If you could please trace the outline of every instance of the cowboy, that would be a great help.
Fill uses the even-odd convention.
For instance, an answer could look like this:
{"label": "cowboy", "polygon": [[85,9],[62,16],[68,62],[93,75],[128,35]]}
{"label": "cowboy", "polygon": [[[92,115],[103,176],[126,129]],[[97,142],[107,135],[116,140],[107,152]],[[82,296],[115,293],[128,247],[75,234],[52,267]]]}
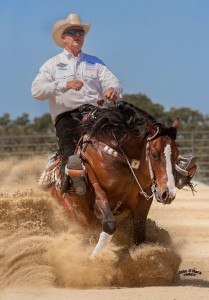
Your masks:
{"label": "cowboy", "polygon": [[[122,98],[122,87],[120,82],[117,78],[107,67],[104,62],[95,56],[91,56],[81,51],[85,39],[91,27],[90,23],[86,25],[82,23],[79,15],[70,13],[66,19],[57,21],[52,29],[52,37],[55,43],[65,51],[46,61],[41,67],[38,74],[32,84],[32,95],[35,99],[42,100],[48,99],[52,120],[55,126],[59,149],[62,158],[61,167],[61,172],[62,192],[66,192],[69,187],[68,168],[78,169],[82,170],[82,164],[79,156],[73,155],[79,138],[78,127],[82,118],[82,109],[85,104],[90,104],[94,106],[107,106],[107,99],[115,102],[118,98]],[[71,181],[77,193],[81,194],[85,193],[85,183],[82,176],[79,178],[72,177]]]}

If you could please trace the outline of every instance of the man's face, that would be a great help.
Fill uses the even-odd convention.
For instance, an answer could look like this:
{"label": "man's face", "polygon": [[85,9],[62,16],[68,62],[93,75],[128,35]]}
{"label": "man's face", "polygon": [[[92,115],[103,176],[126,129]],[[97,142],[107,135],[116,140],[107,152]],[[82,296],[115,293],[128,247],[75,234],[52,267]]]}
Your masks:
{"label": "man's face", "polygon": [[62,39],[64,43],[66,49],[72,51],[80,52],[84,42],[84,33],[85,33],[82,27],[78,26],[73,26],[64,31],[63,36],[62,34]]}

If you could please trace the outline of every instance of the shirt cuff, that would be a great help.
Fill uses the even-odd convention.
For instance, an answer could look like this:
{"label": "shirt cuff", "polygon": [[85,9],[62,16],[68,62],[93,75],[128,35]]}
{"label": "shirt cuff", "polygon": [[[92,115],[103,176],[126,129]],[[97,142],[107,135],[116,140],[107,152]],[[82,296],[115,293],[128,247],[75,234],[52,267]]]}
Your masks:
{"label": "shirt cuff", "polygon": [[112,86],[112,87],[115,91],[117,95],[118,98],[122,98],[123,96],[122,88],[118,87],[116,87]]}
{"label": "shirt cuff", "polygon": [[58,81],[56,87],[56,89],[58,92],[62,92],[66,91],[67,80],[62,81],[64,80],[60,81]]}

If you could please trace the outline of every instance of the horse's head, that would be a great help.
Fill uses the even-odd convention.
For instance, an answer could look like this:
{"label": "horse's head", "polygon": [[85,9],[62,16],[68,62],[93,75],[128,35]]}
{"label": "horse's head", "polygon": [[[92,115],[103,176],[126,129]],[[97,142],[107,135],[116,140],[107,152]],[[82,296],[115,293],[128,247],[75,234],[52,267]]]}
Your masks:
{"label": "horse's head", "polygon": [[150,174],[155,184],[155,196],[158,202],[165,204],[170,204],[174,199],[176,195],[175,178],[174,180],[175,165],[179,152],[175,141],[177,129],[179,125],[179,119],[176,119],[171,127],[161,126],[156,129],[152,124],[148,124],[148,130],[149,134],[147,138],[147,158],[149,165]]}

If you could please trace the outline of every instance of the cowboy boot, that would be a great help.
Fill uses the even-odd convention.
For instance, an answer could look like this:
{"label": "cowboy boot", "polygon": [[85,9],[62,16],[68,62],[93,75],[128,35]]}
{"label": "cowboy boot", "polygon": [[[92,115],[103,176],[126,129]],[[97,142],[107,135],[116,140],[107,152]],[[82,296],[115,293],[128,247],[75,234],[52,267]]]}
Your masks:
{"label": "cowboy boot", "polygon": [[197,161],[197,157],[195,156],[188,158],[187,158],[180,156],[179,155],[177,164],[175,166],[176,173],[175,174],[175,181],[176,187],[179,189],[181,189],[185,186],[189,186],[191,189],[193,186],[191,180],[195,173],[196,173],[197,167],[196,163]]}
{"label": "cowboy boot", "polygon": [[[69,183],[70,184],[71,183],[76,193],[76,194],[81,196],[85,194],[86,192],[86,186],[85,173],[83,165],[81,160],[79,156],[75,155],[71,155],[68,159],[68,162],[66,167],[65,168],[65,174],[66,174],[63,185],[63,188],[67,186],[67,188],[69,187],[68,184]],[[66,183],[67,180],[68,183]]]}
{"label": "cowboy boot", "polygon": [[64,174],[61,186],[61,194],[65,193],[69,193],[71,186],[71,184],[69,176],[68,176],[65,174]]}

